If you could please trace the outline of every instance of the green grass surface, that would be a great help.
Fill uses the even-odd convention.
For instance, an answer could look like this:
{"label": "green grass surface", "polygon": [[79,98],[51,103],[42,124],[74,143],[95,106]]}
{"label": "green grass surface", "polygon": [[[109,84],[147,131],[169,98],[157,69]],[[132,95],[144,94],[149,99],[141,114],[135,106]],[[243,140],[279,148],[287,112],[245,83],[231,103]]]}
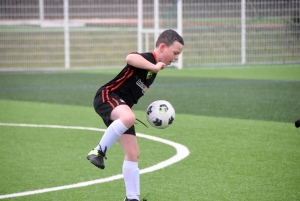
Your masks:
{"label": "green grass surface", "polygon": [[[149,103],[158,99],[166,99],[175,106],[176,116],[173,126],[163,130],[145,127],[141,124],[136,125],[137,132],[152,135],[180,143],[188,147],[190,154],[187,158],[166,168],[154,172],[141,175],[141,191],[142,197],[149,193],[148,200],[153,201],[173,200],[236,201],[244,200],[277,201],[287,200],[292,201],[300,200],[300,131],[294,127],[294,121],[300,118],[300,90],[299,65],[281,66],[251,66],[243,68],[185,69],[181,71],[167,69],[159,73],[154,85],[147,92],[138,105],[133,108],[137,117],[146,123],[145,110]],[[10,126],[0,126],[0,162],[0,195],[65,185],[107,177],[121,173],[123,155],[120,146],[116,143],[108,153],[104,172],[93,167],[85,158],[90,149],[96,146],[103,132],[80,130],[18,127]],[[105,128],[101,119],[97,116],[92,107],[93,97],[98,87],[113,77],[116,71],[80,71],[41,73],[0,73],[0,122],[13,123],[41,124]],[[107,200],[111,201],[122,200],[125,194],[124,181],[121,179],[113,181],[84,187],[12,198],[6,200],[34,201],[45,200]],[[143,169],[171,157],[175,154],[175,149],[167,145],[142,138],[138,138],[141,151],[139,166]]]}
{"label": "green grass surface", "polygon": [[[174,70],[170,68],[167,68],[160,72],[159,76],[165,76],[167,77],[172,76],[181,77],[218,78],[225,78],[242,79],[265,80],[300,80],[300,64],[291,64],[289,65],[266,65],[262,66],[258,65],[248,66],[221,67],[214,68],[210,67],[200,69],[194,68],[190,68],[182,70]],[[81,73],[85,72],[86,73],[101,73],[114,74],[118,73],[118,69],[111,70],[107,69],[104,73],[103,70],[90,70],[76,71]]]}

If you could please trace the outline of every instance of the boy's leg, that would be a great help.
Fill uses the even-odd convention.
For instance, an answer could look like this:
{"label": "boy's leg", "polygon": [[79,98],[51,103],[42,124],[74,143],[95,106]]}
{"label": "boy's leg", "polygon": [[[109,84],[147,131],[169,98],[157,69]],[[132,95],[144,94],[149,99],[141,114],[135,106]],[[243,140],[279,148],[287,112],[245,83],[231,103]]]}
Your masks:
{"label": "boy's leg", "polygon": [[110,124],[102,137],[99,144],[96,148],[98,150],[102,149],[102,150],[106,149],[107,151],[119,138],[119,137],[133,125],[134,125],[135,120],[135,116],[130,107],[126,105],[119,105],[113,109],[111,113],[110,118],[113,122]]}
{"label": "boy's leg", "polygon": [[127,129],[120,119],[116,119],[118,120],[113,121],[107,129],[102,137],[100,142],[95,149],[90,152],[87,157],[88,160],[97,167],[101,169],[105,169],[104,158],[106,158],[106,152],[119,138]]}
{"label": "boy's leg", "polygon": [[100,142],[97,147],[88,154],[87,159],[92,163],[99,168],[104,169],[105,167],[103,158],[105,158],[105,152],[119,139],[122,134],[126,131],[134,124],[135,120],[135,116],[129,106],[125,105],[119,105],[112,110],[110,118],[113,121],[108,127],[101,139]]}
{"label": "boy's leg", "polygon": [[137,141],[136,136],[131,134],[123,134],[119,139],[118,141],[123,149],[125,155],[123,165],[122,171],[123,173],[126,190],[126,196],[129,200],[134,199],[139,200],[140,190],[139,170],[138,165],[139,149]]}
{"label": "boy's leg", "polygon": [[119,138],[128,128],[126,127],[120,119],[116,119],[118,120],[113,121],[107,129],[101,139],[95,150],[102,150],[102,151],[110,149],[110,148]]}

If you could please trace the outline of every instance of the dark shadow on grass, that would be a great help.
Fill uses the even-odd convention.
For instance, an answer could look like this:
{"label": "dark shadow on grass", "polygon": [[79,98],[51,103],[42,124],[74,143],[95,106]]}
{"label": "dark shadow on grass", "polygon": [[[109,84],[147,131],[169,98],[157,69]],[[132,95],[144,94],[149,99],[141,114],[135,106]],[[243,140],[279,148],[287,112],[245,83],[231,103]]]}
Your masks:
{"label": "dark shadow on grass", "polygon": [[[153,101],[160,99],[168,100],[172,103],[176,110],[177,114],[181,113],[197,115],[261,120],[285,122],[293,122],[300,117],[300,81],[281,81],[220,79],[181,77],[158,77],[154,84],[146,93],[145,97],[141,98],[139,104],[133,107],[137,110],[146,110],[147,106]],[[29,74],[12,73],[8,74],[0,74],[0,99],[41,102],[59,104],[76,105],[92,107],[93,100],[95,93],[100,86],[111,79],[115,75],[105,74],[67,73],[55,73]]]}

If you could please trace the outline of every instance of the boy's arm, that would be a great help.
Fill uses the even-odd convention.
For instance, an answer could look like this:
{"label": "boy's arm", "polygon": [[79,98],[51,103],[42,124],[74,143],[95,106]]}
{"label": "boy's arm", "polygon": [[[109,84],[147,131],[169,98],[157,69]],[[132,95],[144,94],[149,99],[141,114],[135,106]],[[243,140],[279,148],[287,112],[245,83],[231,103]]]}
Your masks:
{"label": "boy's arm", "polygon": [[138,68],[151,70],[152,72],[156,73],[160,70],[162,70],[165,66],[165,64],[161,62],[159,62],[155,65],[150,62],[140,55],[138,54],[129,54],[126,58],[126,62],[130,65]]}

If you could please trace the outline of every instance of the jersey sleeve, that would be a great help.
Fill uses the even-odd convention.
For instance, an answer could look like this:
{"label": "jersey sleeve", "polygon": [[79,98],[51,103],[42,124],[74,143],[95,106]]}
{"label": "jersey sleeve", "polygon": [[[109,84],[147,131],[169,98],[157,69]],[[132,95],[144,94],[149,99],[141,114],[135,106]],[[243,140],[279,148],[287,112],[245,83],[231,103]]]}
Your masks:
{"label": "jersey sleeve", "polygon": [[140,54],[137,52],[131,52],[128,54]]}

